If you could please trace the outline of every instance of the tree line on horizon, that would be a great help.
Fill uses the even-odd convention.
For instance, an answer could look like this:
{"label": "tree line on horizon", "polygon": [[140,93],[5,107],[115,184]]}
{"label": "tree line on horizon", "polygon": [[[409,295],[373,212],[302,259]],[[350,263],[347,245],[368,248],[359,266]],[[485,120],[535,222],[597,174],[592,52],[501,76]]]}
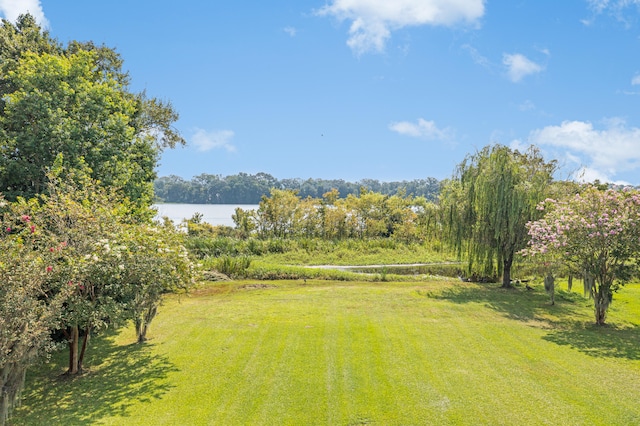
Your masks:
{"label": "tree line on horizon", "polygon": [[268,196],[272,189],[297,191],[297,195],[302,198],[321,198],[327,193],[337,189],[340,198],[360,195],[363,189],[384,195],[392,196],[402,194],[410,195],[414,197],[422,197],[430,201],[435,201],[440,193],[441,182],[435,178],[431,177],[406,181],[384,182],[374,179],[364,179],[354,182],[350,182],[340,179],[306,179],[296,178],[278,179],[267,173],[248,174],[242,172],[234,175],[224,176],[204,173],[187,180],[179,176],[171,175],[157,178],[154,182],[155,197],[158,202],[197,204],[258,204],[264,196]]}

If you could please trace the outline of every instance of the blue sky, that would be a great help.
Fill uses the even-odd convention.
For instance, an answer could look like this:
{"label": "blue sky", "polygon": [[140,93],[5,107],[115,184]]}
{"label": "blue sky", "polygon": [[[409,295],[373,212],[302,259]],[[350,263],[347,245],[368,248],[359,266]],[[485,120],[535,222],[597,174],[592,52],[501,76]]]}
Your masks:
{"label": "blue sky", "polygon": [[162,1],[0,0],[0,14],[10,20],[28,9],[59,41],[90,40],[115,48],[123,57],[135,91],[146,90],[148,95],[171,101],[181,117],[176,126],[187,140],[189,146],[164,152],[158,172],[160,176],[173,174],[188,178],[203,173],[223,175],[266,172],[280,179],[293,178],[408,180],[430,177],[447,179],[465,156],[493,142],[521,148],[535,143],[548,159],[557,159],[562,167],[558,177],[640,184],[640,0],[306,0]]}

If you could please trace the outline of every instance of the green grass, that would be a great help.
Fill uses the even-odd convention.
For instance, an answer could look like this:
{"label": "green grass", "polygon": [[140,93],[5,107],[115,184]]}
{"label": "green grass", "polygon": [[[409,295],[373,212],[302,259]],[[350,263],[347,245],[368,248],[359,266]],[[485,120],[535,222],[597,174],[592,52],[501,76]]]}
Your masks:
{"label": "green grass", "polygon": [[209,285],[190,295],[168,300],[152,325],[149,344],[137,346],[132,329],[93,340],[87,365],[90,372],[74,380],[61,379],[63,357],[29,373],[22,406],[16,410],[11,424],[211,425],[395,425],[458,424],[513,425],[536,424],[567,425],[640,425],[640,285],[628,285],[614,298],[607,327],[594,327],[590,302],[576,293],[559,292],[552,307],[540,286],[533,291],[500,289],[496,286],[455,282],[381,283],[309,281],[306,285],[294,281],[270,282],[248,281]]}

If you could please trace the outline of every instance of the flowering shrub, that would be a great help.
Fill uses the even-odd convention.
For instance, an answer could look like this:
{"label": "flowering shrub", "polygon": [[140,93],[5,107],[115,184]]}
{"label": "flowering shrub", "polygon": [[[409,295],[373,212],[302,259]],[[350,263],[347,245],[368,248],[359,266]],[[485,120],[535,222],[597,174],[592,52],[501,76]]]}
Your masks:
{"label": "flowering shrub", "polygon": [[630,278],[634,267],[631,263],[640,252],[640,193],[632,190],[617,191],[611,189],[602,191],[590,186],[582,192],[564,200],[547,199],[537,207],[545,212],[545,216],[541,219],[527,224],[530,240],[529,247],[521,252],[525,255],[549,258],[568,263],[577,269],[583,271],[587,280],[594,279],[594,285],[589,289],[594,301],[596,324],[604,324],[608,307],[616,290]]}
{"label": "flowering shrub", "polygon": [[58,286],[61,270],[54,268],[66,247],[49,238],[44,234],[31,232],[39,218],[20,214],[21,210],[29,207],[27,203],[16,203],[11,205],[4,203],[5,213],[0,217],[1,225],[8,232],[0,237],[0,327],[0,406],[0,424],[4,424],[11,408],[16,402],[23,385],[25,370],[42,355],[48,353],[53,347],[50,337],[51,330],[59,327],[63,304],[71,292]]}

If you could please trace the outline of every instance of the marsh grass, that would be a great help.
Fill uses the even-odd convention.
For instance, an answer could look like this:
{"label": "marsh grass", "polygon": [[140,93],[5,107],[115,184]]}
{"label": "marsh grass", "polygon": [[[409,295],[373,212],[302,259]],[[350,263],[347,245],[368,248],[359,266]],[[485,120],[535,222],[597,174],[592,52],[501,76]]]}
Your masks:
{"label": "marsh grass", "polygon": [[388,281],[381,283],[308,280],[306,284],[293,281],[247,281],[207,284],[189,296],[169,299],[152,325],[149,345],[131,345],[135,337],[132,329],[94,341],[88,374],[71,381],[60,379],[61,366],[53,362],[29,373],[23,406],[16,411],[13,424],[238,425],[315,425],[501,424],[614,425],[640,424],[640,370],[639,285],[629,285],[613,301],[607,327],[594,327],[591,303],[575,293],[561,292],[553,307],[540,284],[533,291],[500,289],[498,284],[478,284],[449,281],[411,283]]}

